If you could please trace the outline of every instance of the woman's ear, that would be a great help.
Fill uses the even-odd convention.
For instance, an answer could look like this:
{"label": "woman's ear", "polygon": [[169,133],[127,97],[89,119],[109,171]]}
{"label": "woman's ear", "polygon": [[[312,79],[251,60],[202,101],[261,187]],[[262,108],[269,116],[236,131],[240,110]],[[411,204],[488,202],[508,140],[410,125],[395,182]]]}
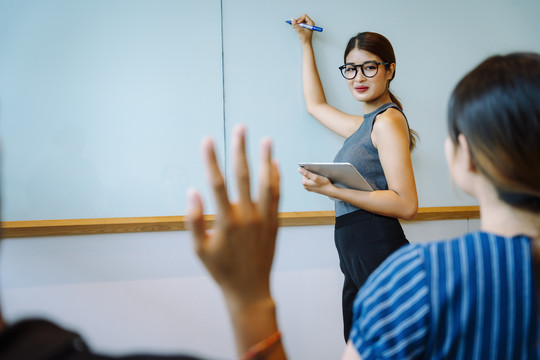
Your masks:
{"label": "woman's ear", "polygon": [[386,79],[389,81],[393,79],[395,74],[396,65],[395,63],[391,63],[386,70],[386,75],[387,73]]}
{"label": "woman's ear", "polygon": [[476,172],[477,168],[471,153],[467,138],[462,134],[458,134],[458,146],[456,149],[456,151],[460,152],[459,157],[466,169],[471,172]]}
{"label": "woman's ear", "polygon": [[450,173],[453,181],[461,190],[470,195],[474,196],[475,188],[475,181],[477,172],[477,168],[472,157],[467,139],[464,135],[460,134],[455,144],[448,136],[445,143],[445,153]]}

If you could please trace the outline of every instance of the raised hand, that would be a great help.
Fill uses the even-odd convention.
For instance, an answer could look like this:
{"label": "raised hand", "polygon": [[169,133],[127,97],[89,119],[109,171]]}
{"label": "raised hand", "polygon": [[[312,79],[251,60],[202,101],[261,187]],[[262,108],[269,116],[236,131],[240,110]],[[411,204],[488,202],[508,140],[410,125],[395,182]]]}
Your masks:
{"label": "raised hand", "polygon": [[298,34],[299,40],[300,38],[301,43],[310,43],[312,38],[313,31],[305,29],[299,26],[298,24],[303,23],[307,24],[308,25],[315,25],[315,22],[311,19],[310,19],[308,15],[304,14],[299,17],[295,19],[293,17],[291,20],[291,24],[293,28]]}
{"label": "raised hand", "polygon": [[217,213],[213,231],[205,231],[203,221],[203,206],[200,195],[195,191],[190,191],[190,208],[188,216],[197,254],[209,272],[221,288],[226,297],[245,303],[269,296],[269,279],[274,253],[278,225],[279,175],[276,162],[271,160],[271,141],[265,138],[261,143],[260,176],[258,198],[256,202],[252,200],[250,192],[250,179],[245,147],[245,127],[237,126],[233,131],[234,169],[239,197],[238,202],[231,203],[226,189],[225,182],[217,162],[213,141],[208,138],[203,140],[202,149],[206,164],[207,176],[212,188],[217,207]]}
{"label": "raised hand", "polygon": [[202,149],[206,164],[208,178],[212,188],[217,206],[217,213],[214,228],[210,231],[205,230],[203,220],[203,206],[200,195],[192,189],[189,195],[190,203],[188,214],[191,230],[193,234],[196,253],[223,292],[234,329],[238,352],[244,355],[242,359],[264,354],[267,360],[282,360],[286,358],[276,317],[275,304],[270,291],[270,273],[274,255],[278,224],[279,174],[276,161],[271,159],[271,140],[265,139],[261,143],[260,176],[258,198],[256,202],[251,199],[249,170],[245,149],[245,127],[237,126],[233,132],[234,168],[239,197],[238,202],[230,203],[224,179],[217,162],[213,141],[209,139],[204,139]]}

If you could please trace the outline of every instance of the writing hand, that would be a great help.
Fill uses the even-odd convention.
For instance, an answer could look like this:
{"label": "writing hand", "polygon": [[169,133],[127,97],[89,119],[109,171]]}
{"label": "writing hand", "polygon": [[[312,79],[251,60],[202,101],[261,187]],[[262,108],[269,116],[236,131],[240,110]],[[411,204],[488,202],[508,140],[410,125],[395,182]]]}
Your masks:
{"label": "writing hand", "polygon": [[315,25],[314,21],[313,20],[309,18],[307,14],[302,15],[296,19],[292,18],[291,20],[291,24],[293,28],[297,33],[301,43],[307,43],[311,42],[313,31],[305,29],[299,26],[298,24],[303,23],[307,24],[308,25]]}

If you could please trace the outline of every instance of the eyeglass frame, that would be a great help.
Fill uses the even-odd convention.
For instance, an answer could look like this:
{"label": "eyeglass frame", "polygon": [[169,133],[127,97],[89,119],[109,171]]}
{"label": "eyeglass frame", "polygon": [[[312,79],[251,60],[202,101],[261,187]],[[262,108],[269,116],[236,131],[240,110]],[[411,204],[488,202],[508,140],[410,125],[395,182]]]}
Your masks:
{"label": "eyeglass frame", "polygon": [[[378,73],[379,64],[380,65],[385,65],[385,66],[390,64],[390,62],[377,62],[373,60],[370,60],[365,62],[361,64],[347,63],[338,67],[343,77],[348,80],[353,80],[358,74],[358,69],[360,66],[361,73],[367,78],[371,78],[375,77]],[[367,64],[373,64],[377,65],[377,70],[374,75],[370,76],[366,75],[364,71],[364,65],[366,65]],[[348,66],[353,66],[355,69],[355,75],[351,78],[349,78],[345,77],[343,70]]]}

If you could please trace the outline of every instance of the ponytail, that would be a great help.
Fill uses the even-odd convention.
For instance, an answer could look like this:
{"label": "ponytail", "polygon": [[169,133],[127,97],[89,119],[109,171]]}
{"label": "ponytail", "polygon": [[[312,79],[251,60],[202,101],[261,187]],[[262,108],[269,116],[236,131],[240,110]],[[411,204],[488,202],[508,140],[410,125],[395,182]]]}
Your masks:
{"label": "ponytail", "polygon": [[[409,127],[408,122],[407,124],[409,132],[409,150],[412,151],[416,146],[417,141],[419,137],[417,132]],[[400,110],[403,111],[403,107],[401,103],[397,97],[389,90],[389,95],[392,102],[397,105]]]}
{"label": "ponytail", "polygon": [[390,91],[389,92],[390,97],[392,101],[392,102],[398,106],[401,111],[403,111],[403,107],[401,103],[397,97]]}

